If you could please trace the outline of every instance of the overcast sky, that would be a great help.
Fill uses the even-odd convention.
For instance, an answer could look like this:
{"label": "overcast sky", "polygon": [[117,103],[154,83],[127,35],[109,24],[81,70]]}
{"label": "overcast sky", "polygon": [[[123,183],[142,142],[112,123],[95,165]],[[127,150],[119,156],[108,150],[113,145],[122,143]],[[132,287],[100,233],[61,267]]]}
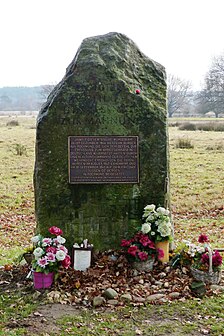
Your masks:
{"label": "overcast sky", "polygon": [[74,0],[0,0],[0,29],[1,33],[0,66],[0,87],[7,86],[31,86],[57,83],[61,80],[65,73],[66,68],[70,63],[83,39],[87,37],[104,34],[114,31],[123,33],[133,40],[146,55],[165,66],[167,71],[184,79],[192,82],[194,88],[199,88],[213,56],[219,55],[224,52],[224,21],[223,17],[224,9],[224,0]]}

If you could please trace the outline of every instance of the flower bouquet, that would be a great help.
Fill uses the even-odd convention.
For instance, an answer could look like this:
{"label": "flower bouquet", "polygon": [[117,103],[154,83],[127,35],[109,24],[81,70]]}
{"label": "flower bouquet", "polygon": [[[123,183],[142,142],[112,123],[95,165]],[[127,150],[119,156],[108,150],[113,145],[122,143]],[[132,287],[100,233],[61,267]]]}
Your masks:
{"label": "flower bouquet", "polygon": [[144,208],[143,215],[143,220],[145,221],[142,226],[141,230],[144,234],[148,234],[151,239],[155,242],[171,240],[172,227],[170,219],[170,211],[162,207],[155,208],[157,207],[153,204],[150,205],[148,205]]}
{"label": "flower bouquet", "polygon": [[148,235],[140,231],[138,231],[131,239],[127,240],[123,239],[121,242],[121,245],[125,250],[126,255],[128,260],[132,263],[133,267],[140,271],[151,270],[152,270],[153,266],[154,263],[157,258],[159,259],[163,257],[163,252],[161,249],[157,249],[154,242],[149,239]]}
{"label": "flower bouquet", "polygon": [[[49,276],[53,283],[54,274],[58,272],[59,267],[69,268],[71,262],[70,257],[68,254],[68,251],[64,244],[67,241],[62,236],[63,232],[60,228],[53,226],[48,229],[52,237],[43,237],[42,235],[38,235],[34,236],[31,240],[34,244],[34,248],[33,252],[34,258],[32,262],[32,266],[34,273],[34,284],[35,282],[35,276],[40,278],[40,273],[44,274]],[[47,284],[42,287],[49,287]],[[35,288],[41,288],[40,286]]]}
{"label": "flower bouquet", "polygon": [[157,248],[161,248],[164,252],[164,257],[160,260],[163,262],[169,262],[169,243],[172,237],[172,227],[170,219],[170,211],[162,207],[157,207],[153,204],[150,205],[147,205],[144,209],[143,213],[143,217],[144,223],[142,224],[141,231],[145,234],[147,234],[152,241],[155,242]]}
{"label": "flower bouquet", "polygon": [[197,245],[188,241],[184,240],[184,246],[180,254],[180,258],[183,264],[190,266],[191,272],[195,280],[201,281],[208,284],[218,284],[221,279],[221,273],[222,257],[219,252],[215,250],[213,251],[211,246],[209,242],[209,238],[204,234],[201,234],[198,239],[198,241],[202,245]]}

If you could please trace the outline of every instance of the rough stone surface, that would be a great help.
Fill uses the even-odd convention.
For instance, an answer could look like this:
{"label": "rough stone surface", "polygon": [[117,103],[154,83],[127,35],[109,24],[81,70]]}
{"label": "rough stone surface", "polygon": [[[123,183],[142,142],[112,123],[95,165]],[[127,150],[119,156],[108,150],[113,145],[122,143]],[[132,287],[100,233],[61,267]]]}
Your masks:
{"label": "rough stone surface", "polygon": [[106,298],[111,299],[113,299],[117,297],[118,295],[118,294],[114,289],[110,288],[109,288],[105,290],[103,294]]}
{"label": "rough stone surface", "polygon": [[98,297],[94,297],[93,300],[93,307],[97,307],[103,305],[105,302],[105,298],[100,296],[96,296]]}
{"label": "rough stone surface", "polygon": [[128,293],[126,294],[127,293],[123,294],[120,296],[121,301],[129,302],[132,301],[132,295]]}
{"label": "rough stone surface", "polygon": [[[110,34],[84,39],[74,59],[68,67],[65,76],[53,91],[39,113],[37,121],[36,150],[35,170],[34,175],[36,219],[38,232],[46,235],[50,226],[55,225],[60,227],[64,232],[69,248],[75,242],[87,237],[94,245],[96,249],[105,249],[118,247],[122,238],[131,233],[139,224],[144,206],[151,203],[162,206],[167,204],[169,198],[168,185],[168,169],[166,103],[166,81],[164,67],[146,57],[130,39],[124,35],[117,33]],[[139,174],[140,182],[136,184],[125,183],[121,184],[69,184],[68,169],[68,139],[70,135],[83,136],[106,135],[139,136]],[[140,93],[135,92],[139,89]]]}
{"label": "rough stone surface", "polygon": [[147,297],[147,301],[150,302],[160,300],[165,297],[165,294],[161,294],[159,293],[157,294],[153,294]]}

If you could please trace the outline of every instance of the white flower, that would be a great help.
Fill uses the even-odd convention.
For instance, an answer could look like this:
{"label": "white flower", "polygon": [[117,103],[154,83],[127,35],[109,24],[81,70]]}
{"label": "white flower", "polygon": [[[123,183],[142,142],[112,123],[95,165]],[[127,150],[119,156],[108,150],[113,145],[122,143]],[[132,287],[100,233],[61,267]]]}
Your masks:
{"label": "white flower", "polygon": [[145,234],[146,234],[151,231],[151,227],[148,223],[144,223],[141,228],[142,233]]}
{"label": "white flower", "polygon": [[35,236],[31,238],[31,242],[34,242],[32,243],[37,244],[40,240],[40,235],[36,235],[38,236]]}
{"label": "white flower", "polygon": [[148,212],[153,212],[155,209],[155,205],[153,204],[149,205],[148,205],[143,209]]}
{"label": "white flower", "polygon": [[170,235],[171,235],[171,225],[168,225],[171,223],[162,222],[164,223],[161,223],[158,227],[158,231],[162,237],[166,237]]}
{"label": "white flower", "polygon": [[159,215],[163,215],[168,216],[170,212],[168,212],[170,211],[162,207],[158,207],[157,210],[156,210]]}
{"label": "white flower", "polygon": [[60,250],[56,252],[56,259],[60,261],[64,260],[66,256],[66,253],[64,251]]}
{"label": "white flower", "polygon": [[43,255],[44,253],[44,251],[41,247],[37,247],[33,252],[33,253],[35,257],[35,259],[37,259]]}
{"label": "white flower", "polygon": [[66,241],[66,239],[60,236],[57,236],[56,240],[58,244],[64,244]]}
{"label": "white flower", "polygon": [[146,222],[152,222],[155,218],[153,214],[149,214],[146,219]]}
{"label": "white flower", "polygon": [[151,235],[154,236],[155,234],[155,232],[153,231],[151,231]]}

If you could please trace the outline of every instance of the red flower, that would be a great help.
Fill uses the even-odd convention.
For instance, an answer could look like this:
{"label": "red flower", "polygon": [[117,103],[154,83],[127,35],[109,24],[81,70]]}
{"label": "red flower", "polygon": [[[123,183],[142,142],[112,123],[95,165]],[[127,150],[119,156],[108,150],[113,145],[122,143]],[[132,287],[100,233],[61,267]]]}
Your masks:
{"label": "red flower", "polygon": [[61,261],[62,266],[67,269],[70,265],[71,264],[71,260],[69,255],[67,255],[64,260]]}
{"label": "red flower", "polygon": [[162,259],[164,256],[164,251],[162,249],[158,248],[157,250],[158,254],[158,259]]}
{"label": "red flower", "polygon": [[218,251],[215,251],[213,256],[212,257],[212,262],[213,266],[217,266],[216,267],[221,265],[222,263],[222,257]]}
{"label": "red flower", "polygon": [[144,252],[138,252],[138,256],[141,261],[144,261],[148,259],[148,254],[147,253],[143,251]]}
{"label": "red flower", "polygon": [[136,89],[135,93],[136,91],[136,94],[140,94],[140,89]]}
{"label": "red flower", "polygon": [[209,265],[209,255],[207,253],[203,253],[201,257],[201,263],[204,264]]}
{"label": "red flower", "polygon": [[144,247],[149,246],[147,245],[151,242],[148,236],[146,235],[142,235],[142,236],[139,240],[139,241]]}
{"label": "red flower", "polygon": [[135,257],[138,250],[138,247],[134,245],[130,246],[127,252],[131,255]]}
{"label": "red flower", "polygon": [[198,242],[201,243],[209,242],[209,238],[204,234],[201,234],[198,239]]}
{"label": "red flower", "polygon": [[126,240],[124,238],[121,242],[121,246],[124,247],[129,247],[131,245],[131,241],[130,240]]}
{"label": "red flower", "polygon": [[55,226],[53,226],[49,228],[49,232],[54,235],[58,236],[63,234],[63,231],[59,228]]}

